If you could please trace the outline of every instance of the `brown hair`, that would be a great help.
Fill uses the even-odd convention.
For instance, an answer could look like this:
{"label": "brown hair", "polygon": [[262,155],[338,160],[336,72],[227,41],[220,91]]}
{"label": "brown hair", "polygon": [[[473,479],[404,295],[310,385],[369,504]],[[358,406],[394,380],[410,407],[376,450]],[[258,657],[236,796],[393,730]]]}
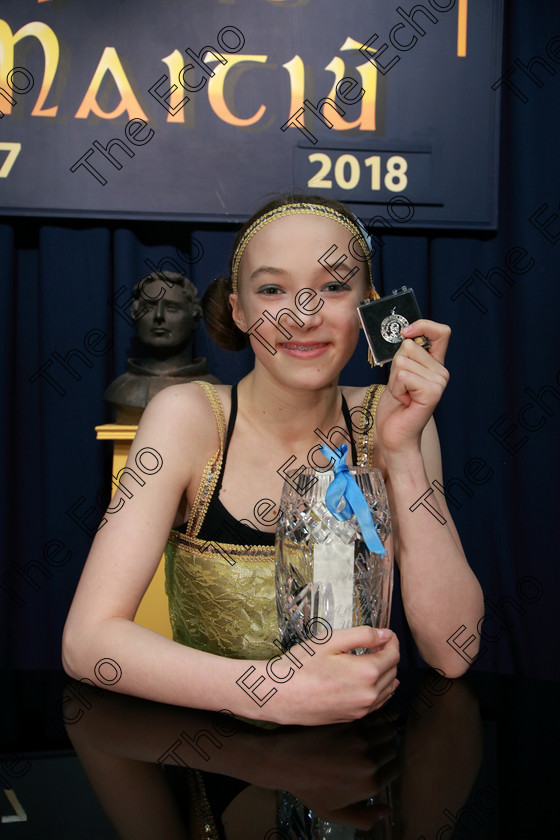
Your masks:
{"label": "brown hair", "polygon": [[219,346],[229,350],[241,350],[249,345],[249,336],[238,328],[233,321],[229,296],[233,291],[231,278],[234,256],[245,233],[252,224],[268,213],[287,204],[310,203],[321,205],[333,209],[355,224],[357,219],[346,206],[337,200],[315,195],[294,193],[288,193],[277,197],[260,208],[240,229],[235,240],[230,258],[228,277],[220,276],[212,281],[203,296],[202,303],[203,316],[209,335]]}

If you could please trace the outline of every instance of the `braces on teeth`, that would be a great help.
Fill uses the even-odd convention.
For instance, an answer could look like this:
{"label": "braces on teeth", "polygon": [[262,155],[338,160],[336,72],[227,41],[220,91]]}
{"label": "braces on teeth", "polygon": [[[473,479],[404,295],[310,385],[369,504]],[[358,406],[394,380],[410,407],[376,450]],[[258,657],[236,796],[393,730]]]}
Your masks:
{"label": "braces on teeth", "polygon": [[302,351],[309,351],[313,349],[313,347],[307,346],[297,346],[283,345],[288,349],[294,349]]}

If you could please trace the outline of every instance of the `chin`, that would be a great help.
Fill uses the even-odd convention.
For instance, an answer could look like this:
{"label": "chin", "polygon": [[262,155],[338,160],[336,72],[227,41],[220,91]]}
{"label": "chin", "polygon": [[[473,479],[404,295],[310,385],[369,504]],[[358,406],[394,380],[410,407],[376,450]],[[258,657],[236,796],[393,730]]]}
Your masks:
{"label": "chin", "polygon": [[307,371],[301,371],[296,374],[290,376],[286,375],[282,377],[284,382],[294,389],[299,390],[309,390],[313,391],[322,389],[336,384],[338,377],[337,373],[333,374],[332,370],[320,369],[315,368]]}
{"label": "chin", "polygon": [[157,346],[163,346],[171,348],[175,346],[175,342],[173,340],[170,336],[150,336],[148,343]]}

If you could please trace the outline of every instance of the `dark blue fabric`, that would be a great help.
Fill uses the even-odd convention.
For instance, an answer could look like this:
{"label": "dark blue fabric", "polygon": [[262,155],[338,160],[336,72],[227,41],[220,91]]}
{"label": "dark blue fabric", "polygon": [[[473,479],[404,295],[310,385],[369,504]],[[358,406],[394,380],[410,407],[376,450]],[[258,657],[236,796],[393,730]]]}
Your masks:
{"label": "dark blue fabric", "polygon": [[[373,266],[376,285],[385,294],[402,285],[413,285],[424,316],[452,324],[453,333],[447,362],[452,378],[436,416],[441,438],[446,482],[453,499],[448,501],[469,559],[489,600],[485,651],[474,667],[558,679],[557,651],[559,586],[557,547],[560,386],[558,344],[560,246],[536,228],[529,218],[545,203],[544,217],[558,211],[557,123],[560,65],[546,56],[546,45],[560,30],[557,3],[522,1],[506,9],[504,70],[539,55],[555,68],[554,76],[534,67],[543,82],[541,88],[518,68],[514,81],[529,99],[523,103],[514,92],[502,87],[502,126],[499,232],[392,232],[384,235]],[[193,235],[204,247],[204,258],[194,264],[182,263],[202,294],[212,276],[225,271],[235,230],[227,227],[153,223],[78,222],[71,220],[0,219],[1,324],[3,416],[1,456],[3,473],[8,475],[6,499],[0,508],[4,549],[0,569],[0,641],[3,663],[26,668],[57,667],[63,623],[95,529],[107,499],[111,446],[95,439],[94,426],[111,420],[101,398],[108,383],[123,370],[131,350],[132,326],[106,302],[123,284],[129,289],[147,270],[145,259],[177,258],[177,247],[187,252]],[[211,345],[202,325],[197,332],[196,353],[207,357],[210,370],[224,382],[237,382],[251,367],[251,351],[233,354]],[[76,380],[56,362],[49,368],[65,396],[47,384],[29,380],[54,351],[65,356],[74,347],[89,361],[75,360]],[[514,284],[494,275],[501,299],[478,280],[472,289],[485,313],[464,297],[451,298],[476,269],[485,276],[494,266],[507,271]],[[384,372],[370,372],[363,341],[342,377],[342,385],[383,381]],[[405,663],[417,656],[404,623],[397,591],[393,618]],[[523,247],[535,264],[524,274],[507,268],[506,254]],[[103,356],[104,342],[99,340],[95,356],[84,348],[84,335],[102,329],[113,344]],[[78,524],[65,512],[82,498],[80,512],[92,507],[87,526]],[[488,430],[503,415],[502,434],[515,423],[508,447]],[[525,389],[538,393],[546,385],[546,409],[538,408]],[[523,418],[532,431],[519,427],[519,411],[529,403]],[[431,515],[425,508],[418,508],[417,517]],[[560,231],[560,219],[549,230]]]}

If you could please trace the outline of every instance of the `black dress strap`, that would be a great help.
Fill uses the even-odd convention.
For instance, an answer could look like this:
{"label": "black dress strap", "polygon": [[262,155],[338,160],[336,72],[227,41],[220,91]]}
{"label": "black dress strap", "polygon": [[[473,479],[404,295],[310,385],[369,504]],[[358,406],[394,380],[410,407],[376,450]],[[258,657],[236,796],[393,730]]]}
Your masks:
{"label": "black dress strap", "polygon": [[[237,383],[231,387],[231,406],[224,446],[224,450],[221,469],[216,488],[217,494],[221,487],[227,454],[230,442],[235,424],[238,407],[237,392]],[[346,399],[342,393],[342,412],[347,428],[351,443],[352,463],[357,465],[357,451],[353,433],[352,420]]]}
{"label": "black dress strap", "polygon": [[[231,391],[231,407],[224,445],[221,469],[212,495],[209,501],[205,517],[199,529],[198,538],[209,541],[214,541],[240,545],[274,545],[275,537],[274,532],[266,532],[258,530],[245,522],[236,520],[219,499],[219,494],[222,483],[228,449],[235,424],[238,407],[237,392],[237,386],[233,385]],[[351,441],[352,463],[357,464],[357,452],[352,430],[352,421],[346,400],[342,394],[342,408],[343,414]]]}
{"label": "black dress strap", "polygon": [[358,462],[356,445],[353,434],[352,423],[351,417],[346,400],[342,393],[342,410],[343,414],[347,427],[351,442],[352,462],[356,466]]}
{"label": "black dress strap", "polygon": [[[229,446],[236,420],[238,407],[237,390],[237,383],[231,388],[231,406],[225,441],[221,468],[216,487],[216,495],[218,494],[221,487],[227,454]],[[352,420],[346,399],[342,393],[342,409],[343,415],[347,428],[351,443],[352,463],[357,465],[357,451],[353,433]]]}
{"label": "black dress strap", "polygon": [[215,488],[214,497],[217,497],[221,488],[228,449],[235,425],[238,406],[237,393],[237,384],[234,384],[231,389],[231,405],[230,412],[224,445],[221,468]]}

